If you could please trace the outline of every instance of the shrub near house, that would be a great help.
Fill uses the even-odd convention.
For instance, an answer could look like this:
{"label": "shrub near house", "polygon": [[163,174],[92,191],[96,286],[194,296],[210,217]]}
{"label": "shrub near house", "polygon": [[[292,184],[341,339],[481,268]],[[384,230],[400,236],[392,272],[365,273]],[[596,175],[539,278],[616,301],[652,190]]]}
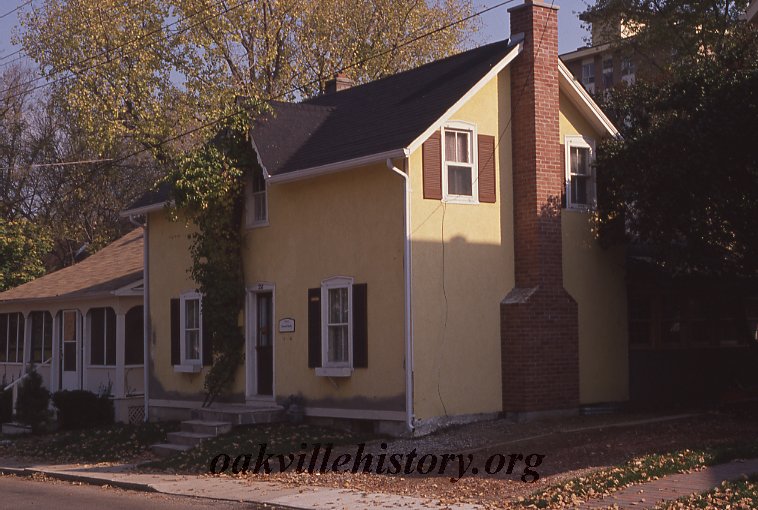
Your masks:
{"label": "shrub near house", "polygon": [[58,423],[61,429],[66,430],[93,427],[112,424],[114,420],[114,407],[113,402],[106,393],[98,395],[89,391],[81,390],[68,391],[64,390],[53,394],[53,401],[58,411]]}

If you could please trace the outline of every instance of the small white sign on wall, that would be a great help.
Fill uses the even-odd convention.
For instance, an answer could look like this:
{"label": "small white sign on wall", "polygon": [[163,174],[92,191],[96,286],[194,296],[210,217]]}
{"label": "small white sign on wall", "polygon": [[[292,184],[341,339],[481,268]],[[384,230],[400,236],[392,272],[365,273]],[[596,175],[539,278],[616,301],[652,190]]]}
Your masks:
{"label": "small white sign on wall", "polygon": [[278,329],[280,333],[286,333],[295,331],[295,320],[291,318],[284,318],[279,321],[279,325]]}

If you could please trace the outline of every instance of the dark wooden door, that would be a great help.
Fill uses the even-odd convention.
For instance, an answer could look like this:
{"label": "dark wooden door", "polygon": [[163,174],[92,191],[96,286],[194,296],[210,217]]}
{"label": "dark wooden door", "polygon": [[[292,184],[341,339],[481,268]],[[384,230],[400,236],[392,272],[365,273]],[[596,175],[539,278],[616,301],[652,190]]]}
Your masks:
{"label": "dark wooden door", "polygon": [[256,362],[257,384],[257,394],[262,395],[272,395],[273,389],[273,340],[274,330],[273,326],[272,293],[257,293],[256,298]]}

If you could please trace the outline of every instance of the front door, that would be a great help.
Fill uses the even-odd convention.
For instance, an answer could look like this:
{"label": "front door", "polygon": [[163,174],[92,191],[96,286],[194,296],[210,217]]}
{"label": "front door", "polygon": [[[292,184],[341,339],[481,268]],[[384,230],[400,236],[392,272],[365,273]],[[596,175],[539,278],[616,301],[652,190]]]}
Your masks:
{"label": "front door", "polygon": [[270,396],[273,392],[273,340],[274,336],[273,319],[273,296],[271,292],[254,293],[255,301],[255,352],[256,394]]}
{"label": "front door", "polygon": [[75,390],[81,388],[81,358],[80,354],[81,348],[81,328],[78,311],[74,310],[64,310],[61,316],[61,389],[66,390]]}

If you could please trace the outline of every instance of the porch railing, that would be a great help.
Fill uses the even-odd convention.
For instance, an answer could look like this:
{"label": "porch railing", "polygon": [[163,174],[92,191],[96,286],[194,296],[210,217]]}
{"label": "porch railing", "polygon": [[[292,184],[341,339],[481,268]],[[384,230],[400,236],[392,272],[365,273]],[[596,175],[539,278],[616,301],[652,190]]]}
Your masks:
{"label": "porch railing", "polygon": [[[15,419],[16,413],[16,406],[18,398],[18,388],[21,382],[27,378],[30,374],[30,370],[27,370],[24,374],[6,386],[3,390],[4,391],[12,390],[12,415]],[[39,365],[40,366],[47,366],[51,364],[52,356]]]}

